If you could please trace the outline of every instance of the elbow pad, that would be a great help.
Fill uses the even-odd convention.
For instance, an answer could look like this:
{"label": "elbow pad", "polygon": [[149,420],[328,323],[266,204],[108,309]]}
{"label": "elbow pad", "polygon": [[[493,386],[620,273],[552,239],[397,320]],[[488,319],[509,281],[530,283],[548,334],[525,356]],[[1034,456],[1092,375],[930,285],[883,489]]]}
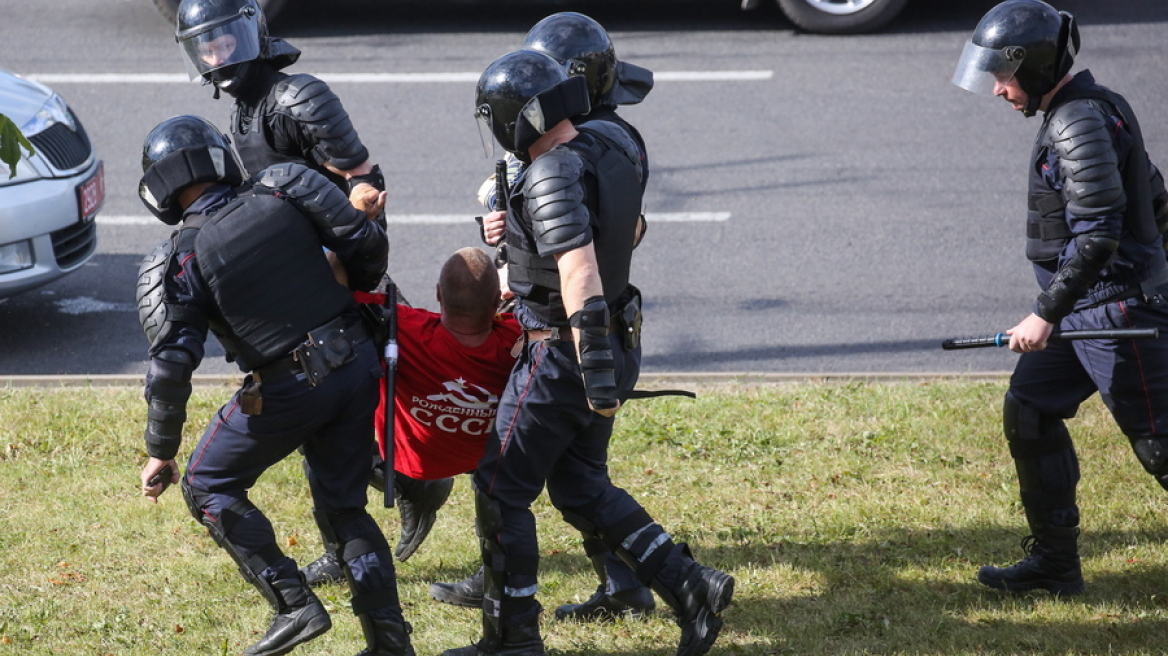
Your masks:
{"label": "elbow pad", "polygon": [[586,397],[595,409],[610,409],[618,407],[618,393],[615,376],[615,362],[609,336],[610,315],[607,304],[602,296],[593,296],[586,300],[582,309],[574,313],[569,320],[569,325],[580,330],[580,341],[579,345],[580,365],[584,381]]}
{"label": "elbow pad", "polygon": [[1093,285],[1098,281],[1100,273],[1120,245],[1117,239],[1093,233],[1077,237],[1075,253],[1058,271],[1049,286],[1038,296],[1035,313],[1046,321],[1056,324],[1071,312],[1076,302],[1085,296]]}
{"label": "elbow pad", "polygon": [[144,438],[148,455],[163,460],[169,460],[174,458],[181,443],[183,425],[186,419],[186,405],[192,390],[191,377],[194,368],[192,356],[185,351],[168,349],[152,357],[150,370],[147,375],[145,396],[148,406],[148,415]]}
{"label": "elbow pad", "polygon": [[353,207],[348,198],[339,188],[318,172],[296,163],[274,165],[263,170],[256,177],[253,189],[256,193],[268,193],[293,204],[312,221],[323,244],[338,254],[348,270],[351,289],[372,290],[380,282],[388,263],[388,240],[384,230],[377,222],[368,220],[365,213]]}

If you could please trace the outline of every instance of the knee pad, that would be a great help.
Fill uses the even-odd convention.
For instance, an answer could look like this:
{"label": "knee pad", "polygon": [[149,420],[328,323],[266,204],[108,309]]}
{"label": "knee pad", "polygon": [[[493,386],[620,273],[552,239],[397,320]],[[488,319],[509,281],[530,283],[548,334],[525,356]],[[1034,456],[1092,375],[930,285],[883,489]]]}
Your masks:
{"label": "knee pad", "polygon": [[1075,490],[1080,477],[1078,463],[1071,438],[1061,417],[1041,412],[1017,399],[1010,391],[1006,393],[1003,410],[1003,428],[1016,468],[1022,502],[1031,525],[1075,526],[1078,522],[1078,511],[1075,498]]}
{"label": "knee pad", "polygon": [[1135,454],[1146,471],[1153,476],[1162,487],[1168,490],[1168,438],[1157,437],[1149,435],[1127,435]]}
{"label": "knee pad", "polygon": [[184,500],[193,517],[206,527],[210,536],[236,563],[242,576],[257,589],[277,612],[284,600],[262,572],[286,557],[275,542],[262,546],[249,554],[231,539],[231,530],[240,519],[249,512],[256,509],[248,500],[235,498],[221,510],[218,518],[206,510],[212,499],[211,493],[191,487],[184,476],[180,484]]}
{"label": "knee pad", "polygon": [[484,595],[502,605],[495,609],[525,607],[536,595],[536,580],[538,569],[538,550],[522,555],[507,552],[501,534],[504,529],[503,509],[501,504],[476,488],[475,493],[476,517],[476,529],[480,537],[481,554],[484,567]]}
{"label": "knee pad", "polygon": [[479,490],[475,488],[476,530],[483,541],[498,544],[497,534],[501,531],[503,524],[502,512],[498,503]]}

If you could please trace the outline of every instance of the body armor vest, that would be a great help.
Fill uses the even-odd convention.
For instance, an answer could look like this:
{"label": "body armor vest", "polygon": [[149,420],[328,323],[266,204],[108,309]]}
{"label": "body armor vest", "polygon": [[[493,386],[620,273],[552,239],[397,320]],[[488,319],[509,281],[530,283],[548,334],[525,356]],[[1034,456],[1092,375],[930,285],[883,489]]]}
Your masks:
{"label": "body armor vest", "polygon": [[581,121],[576,127],[589,123],[603,121],[615,123],[625,130],[629,136],[633,138],[639,150],[641,174],[641,189],[643,194],[646,188],[649,176],[649,166],[645,141],[637,129],[616,112],[615,108],[607,106],[602,106],[593,109],[589,114],[584,117],[588,121]]}
{"label": "body armor vest", "polygon": [[271,166],[282,163],[299,163],[323,175],[347,193],[348,187],[345,179],[318,163],[308,152],[281,152],[275,148],[271,124],[274,116],[280,113],[277,93],[279,82],[290,76],[265,66],[257,75],[254,85],[259,88],[266,88],[266,93],[256,98],[238,98],[233,107],[231,125],[236,151],[248,175],[253,175]]}
{"label": "body armor vest", "polygon": [[[640,184],[641,152],[629,136],[617,124],[606,121],[589,121],[576,126],[580,135],[564,145],[581,155],[586,167],[586,204],[593,216],[593,240],[605,298],[611,308],[627,294],[636,226],[641,209],[642,191]],[[539,255],[528,217],[524,213],[524,199],[522,193],[513,193],[509,201],[511,215],[520,218],[520,229],[508,229],[509,280],[517,284],[514,289],[538,318],[551,326],[568,326],[568,320],[561,300],[559,271],[554,257]]]}
{"label": "body armor vest", "polygon": [[189,217],[178,238],[183,241],[193,240],[193,248],[180,243],[177,251],[194,250],[198,266],[221,316],[210,320],[210,326],[225,348],[229,360],[236,360],[243,371],[250,371],[285,356],[306,338],[306,334],[354,307],[351,292],[336,282],[312,223],[291,204],[276,197],[245,192],[217,213],[194,223],[195,217]]}
{"label": "body armor vest", "polygon": [[1073,101],[1082,100],[1094,100],[1102,103],[1126,122],[1133,141],[1126,160],[1120,164],[1124,190],[1127,200],[1124,216],[1125,233],[1129,233],[1141,244],[1150,244],[1161,237],[1153,213],[1150,183],[1150,170],[1141,132],[1133,110],[1123,97],[1092,82],[1088,85],[1068,85],[1056,95],[1059,105],[1048,111],[1033,148],[1029,178],[1026,254],[1029,260],[1052,271],[1057,267],[1058,258],[1073,236],[1066,218],[1066,206],[1061,191],[1049,188],[1039,171],[1040,161],[1052,144],[1048,133],[1051,119],[1060,108]]}

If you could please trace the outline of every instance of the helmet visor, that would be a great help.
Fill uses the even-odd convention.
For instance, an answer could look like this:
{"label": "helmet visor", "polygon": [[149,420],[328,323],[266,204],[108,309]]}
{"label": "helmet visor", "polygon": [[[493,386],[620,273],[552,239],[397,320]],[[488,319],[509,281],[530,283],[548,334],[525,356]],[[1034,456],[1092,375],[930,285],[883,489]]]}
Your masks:
{"label": "helmet visor", "polygon": [[258,18],[242,14],[228,22],[213,26],[197,33],[182,36],[178,41],[184,57],[188,74],[191,80],[197,79],[212,71],[232,65],[257,59],[260,54],[260,44]]}
{"label": "helmet visor", "polygon": [[999,49],[986,48],[969,41],[966,44],[952,79],[954,85],[980,95],[994,97],[996,86],[1000,83],[1004,84],[1011,80],[1021,65],[1024,57],[1024,49],[1012,46]]}

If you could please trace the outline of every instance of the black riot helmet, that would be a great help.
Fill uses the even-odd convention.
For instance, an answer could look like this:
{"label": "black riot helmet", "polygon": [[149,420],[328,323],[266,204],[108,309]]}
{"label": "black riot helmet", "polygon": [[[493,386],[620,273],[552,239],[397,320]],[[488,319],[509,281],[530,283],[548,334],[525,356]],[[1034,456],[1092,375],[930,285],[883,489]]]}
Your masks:
{"label": "black riot helmet", "polygon": [[586,82],[583,77],[569,77],[560,63],[548,55],[534,50],[517,50],[504,55],[489,65],[480,77],[476,89],[476,117],[487,124],[497,142],[525,162],[528,157],[528,150],[542,134],[562,121],[589,112],[590,106]]}
{"label": "black riot helmet", "polygon": [[583,14],[575,12],[561,12],[549,16],[538,22],[526,35],[523,47],[545,53],[562,63],[566,68],[569,75],[583,75],[587,81],[590,98],[595,106],[612,91],[617,79],[617,60],[613,43],[606,31],[597,21]]}
{"label": "black riot helmet", "polygon": [[139,185],[139,196],[151,213],[168,225],[175,225],[182,219],[183,209],[177,205],[180,194],[191,185],[204,182],[220,182],[234,187],[243,182],[242,169],[236,160],[227,137],[206,119],[191,115],[182,115],[165,120],[152,129],[143,143],[142,165],[144,174]]}
{"label": "black riot helmet", "polygon": [[[182,0],[178,10],[175,37],[183,54],[189,76],[193,80],[201,78],[236,96],[245,84],[257,61],[270,57],[271,43],[263,14],[256,0]],[[300,54],[296,50],[289,64]]]}
{"label": "black riot helmet", "polygon": [[993,8],[982,18],[966,46],[953,77],[954,85],[984,95],[993,96],[995,83],[1016,79],[1029,98],[1024,114],[1032,117],[1037,111],[1043,96],[1051,91],[1071,69],[1080,45],[1078,28],[1073,16],[1039,0],[1006,0]]}
{"label": "black riot helmet", "polygon": [[640,103],[653,87],[653,76],[651,71],[617,59],[613,42],[603,27],[591,17],[575,12],[561,12],[546,17],[530,29],[522,47],[546,53],[564,65],[569,75],[581,75],[587,80],[592,108],[605,106],[628,105]]}

